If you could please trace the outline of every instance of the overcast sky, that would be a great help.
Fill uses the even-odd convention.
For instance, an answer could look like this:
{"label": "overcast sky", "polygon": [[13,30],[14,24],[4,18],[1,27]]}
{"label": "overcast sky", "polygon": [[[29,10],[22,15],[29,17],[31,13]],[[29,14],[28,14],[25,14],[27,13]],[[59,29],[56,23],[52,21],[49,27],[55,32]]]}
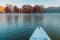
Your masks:
{"label": "overcast sky", "polygon": [[13,5],[24,5],[25,4],[36,5],[36,4],[43,5],[46,7],[55,6],[60,6],[60,0],[0,0],[0,5],[12,4]]}

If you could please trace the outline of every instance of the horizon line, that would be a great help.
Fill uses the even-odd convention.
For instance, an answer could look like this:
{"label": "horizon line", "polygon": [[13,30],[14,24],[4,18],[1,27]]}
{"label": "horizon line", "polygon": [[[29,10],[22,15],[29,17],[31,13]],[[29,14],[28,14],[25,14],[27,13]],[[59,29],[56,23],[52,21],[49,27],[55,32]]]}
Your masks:
{"label": "horizon line", "polygon": [[[16,5],[17,7],[22,7],[23,5],[31,5],[32,7],[36,5],[40,5],[40,4],[34,4],[34,5],[31,5],[31,4],[24,4],[22,5],[22,4],[18,4],[18,5],[17,4],[8,4],[9,5],[15,6]],[[60,7],[60,6],[47,6],[42,4],[45,8],[48,8],[48,7]],[[0,4],[0,6],[2,6],[5,7],[7,4]],[[20,5],[18,6],[18,5]]]}

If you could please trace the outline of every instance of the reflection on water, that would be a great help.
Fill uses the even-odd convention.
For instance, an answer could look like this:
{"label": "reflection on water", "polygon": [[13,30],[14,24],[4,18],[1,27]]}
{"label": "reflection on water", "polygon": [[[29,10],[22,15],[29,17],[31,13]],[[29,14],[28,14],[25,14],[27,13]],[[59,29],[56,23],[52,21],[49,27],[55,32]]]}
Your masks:
{"label": "reflection on water", "polygon": [[37,26],[42,26],[43,29],[48,33],[49,37],[53,40],[60,40],[59,36],[60,38],[60,26],[59,28],[60,24],[60,20],[59,22],[60,18],[59,19],[60,15],[43,15],[37,14],[39,15],[29,14],[31,15],[27,14],[16,14],[18,15],[13,14],[9,14],[9,15],[6,14],[2,15],[4,14],[0,15],[0,40],[28,40],[33,32]]}

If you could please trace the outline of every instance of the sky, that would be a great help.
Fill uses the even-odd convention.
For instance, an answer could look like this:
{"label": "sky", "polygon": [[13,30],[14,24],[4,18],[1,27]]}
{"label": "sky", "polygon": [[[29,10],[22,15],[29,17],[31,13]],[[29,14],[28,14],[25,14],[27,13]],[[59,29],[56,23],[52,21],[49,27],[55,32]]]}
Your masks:
{"label": "sky", "polygon": [[17,5],[21,6],[25,4],[29,4],[33,6],[37,4],[42,5],[44,5],[46,7],[55,7],[60,6],[60,0],[0,0],[0,5],[4,5],[8,4]]}

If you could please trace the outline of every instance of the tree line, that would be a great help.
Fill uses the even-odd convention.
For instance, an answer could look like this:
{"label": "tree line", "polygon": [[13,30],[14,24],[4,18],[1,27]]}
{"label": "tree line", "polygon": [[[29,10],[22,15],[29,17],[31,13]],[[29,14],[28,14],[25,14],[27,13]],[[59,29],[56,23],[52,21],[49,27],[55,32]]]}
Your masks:
{"label": "tree line", "polygon": [[44,6],[42,5],[34,5],[33,7],[30,5],[24,5],[20,8],[15,5],[16,6],[8,5],[10,4],[6,5],[4,10],[6,14],[7,13],[44,13]]}

